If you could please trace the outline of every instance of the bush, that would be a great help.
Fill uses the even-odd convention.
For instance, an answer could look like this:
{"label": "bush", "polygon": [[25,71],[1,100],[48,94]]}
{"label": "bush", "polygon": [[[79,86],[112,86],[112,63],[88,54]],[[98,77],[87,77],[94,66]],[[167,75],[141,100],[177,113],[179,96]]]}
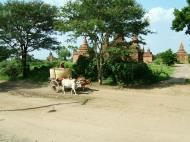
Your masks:
{"label": "bush", "polygon": [[[56,60],[51,62],[47,61],[39,61],[31,62],[30,66],[29,79],[36,82],[47,82],[49,78],[50,74],[49,73],[49,69],[52,68],[57,68],[61,65],[59,64],[63,61]],[[67,68],[71,68],[72,70],[73,64],[71,61],[64,61],[64,67]]]}
{"label": "bush", "polygon": [[36,61],[30,62],[30,70],[33,70],[35,68],[48,67],[46,68],[59,67],[60,62],[56,60],[51,62],[47,61]]}
{"label": "bush", "polygon": [[174,54],[171,49],[168,50],[160,54],[159,56],[162,60],[163,64],[165,64],[169,66],[173,65],[177,60],[175,52]]}
{"label": "bush", "polygon": [[152,62],[155,64],[159,65],[163,64],[162,59],[161,58],[157,58]]}
{"label": "bush", "polygon": [[116,62],[110,62],[110,60],[108,61],[106,61],[106,63],[104,67],[104,77],[111,77],[113,81],[113,83],[131,84],[136,83],[146,83],[146,84],[152,81],[153,75],[151,71],[145,63],[129,62],[124,61]]}
{"label": "bush", "polygon": [[95,57],[94,59],[83,56],[80,56],[78,60],[73,66],[73,77],[84,76],[87,78],[88,78],[94,81],[97,80],[97,70],[96,65],[96,61]]}
{"label": "bush", "polygon": [[157,82],[164,80],[165,80],[169,79],[171,74],[172,74],[174,70],[175,69],[171,67],[163,64],[160,65],[156,64],[152,63],[154,64],[150,64],[148,65],[153,74],[154,78],[154,81]]}
{"label": "bush", "polygon": [[8,76],[8,78],[12,80],[13,79],[15,79],[20,75],[21,71],[21,63],[19,61],[15,60],[10,60],[12,61],[4,61],[0,63],[0,74],[4,76]]}
{"label": "bush", "polygon": [[109,58],[105,60],[105,63],[103,69],[104,69],[103,74],[107,81],[107,78],[109,78],[109,83],[110,81],[110,78],[112,78],[113,84],[144,84],[151,83],[153,79],[153,75],[152,72],[146,64],[142,62],[135,62],[129,61],[130,59],[131,50],[126,50],[125,48],[121,47],[113,47],[108,50],[109,56]]}
{"label": "bush", "polygon": [[49,69],[55,67],[59,67],[60,62],[56,60],[51,62],[47,61],[34,61],[30,63],[30,69],[28,77],[31,80],[37,82],[41,82],[48,81],[50,75],[49,74]]}
{"label": "bush", "polygon": [[65,61],[64,64],[65,68],[71,68],[72,70],[74,63],[71,61]]}

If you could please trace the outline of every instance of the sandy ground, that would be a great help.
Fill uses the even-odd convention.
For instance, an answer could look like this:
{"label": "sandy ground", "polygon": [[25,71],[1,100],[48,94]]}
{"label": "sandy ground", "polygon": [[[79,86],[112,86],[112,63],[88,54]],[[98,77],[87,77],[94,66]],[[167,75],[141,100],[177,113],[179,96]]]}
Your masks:
{"label": "sandy ground", "polygon": [[96,85],[93,85],[93,91],[89,94],[81,94],[78,96],[71,96],[69,91],[64,97],[62,94],[56,94],[47,87],[40,87],[25,83],[23,84],[18,84],[3,82],[0,83],[0,141],[7,142],[190,142],[190,85],[185,84],[185,79],[190,78],[190,65],[177,65],[175,74],[173,76],[170,81],[167,81],[160,84],[144,88],[132,89],[127,88],[123,89],[116,88],[112,88],[108,86],[100,87]]}

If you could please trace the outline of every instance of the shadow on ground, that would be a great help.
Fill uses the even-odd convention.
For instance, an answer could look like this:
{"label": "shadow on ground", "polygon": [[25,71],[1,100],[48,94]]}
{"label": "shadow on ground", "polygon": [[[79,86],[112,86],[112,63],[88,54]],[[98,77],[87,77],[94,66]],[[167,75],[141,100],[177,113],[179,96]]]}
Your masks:
{"label": "shadow on ground", "polygon": [[190,85],[187,80],[189,79],[187,78],[179,78],[171,77],[170,79],[163,81],[162,81],[158,83],[146,85],[125,85],[124,88],[140,89],[153,89],[158,88],[162,89],[160,88],[165,88],[177,85]]}
{"label": "shadow on ground", "polygon": [[16,89],[26,89],[41,88],[43,86],[45,85],[43,85],[37,84],[26,81],[0,81],[0,92],[5,92],[12,91]]}
{"label": "shadow on ground", "polygon": [[[123,88],[140,89],[148,89],[161,88],[165,88],[170,87],[176,85],[190,85],[190,84],[187,80],[189,79],[187,78],[177,78],[173,77],[168,80],[162,81],[158,83],[146,85],[142,85],[136,84],[137,85],[131,84],[122,86],[122,89]],[[21,89],[39,89],[43,87],[48,87],[48,83],[44,85],[37,84],[26,81],[0,81],[0,92],[6,92],[13,91]],[[100,91],[97,89],[104,87],[104,88],[106,87],[110,88],[121,87],[121,86],[112,86],[104,85],[100,86],[95,83],[96,84],[89,88],[84,89],[86,90],[79,89],[77,90],[79,95],[84,94],[91,94],[93,92]],[[69,94],[69,90],[65,93]],[[54,94],[61,94],[61,92],[57,93]]]}
{"label": "shadow on ground", "polygon": [[[22,81],[0,81],[0,93],[3,92],[8,92],[13,95],[20,94],[20,95],[29,96],[54,96],[52,97],[62,96],[62,92],[61,90],[57,93],[50,88],[48,82],[47,83],[42,85],[43,84],[35,84],[34,82]],[[95,89],[90,87],[91,88],[80,89],[76,89],[77,93],[80,95],[87,95],[100,90]],[[70,89],[66,89],[66,95],[63,96],[70,96]],[[29,89],[35,89],[33,90],[27,90]]]}

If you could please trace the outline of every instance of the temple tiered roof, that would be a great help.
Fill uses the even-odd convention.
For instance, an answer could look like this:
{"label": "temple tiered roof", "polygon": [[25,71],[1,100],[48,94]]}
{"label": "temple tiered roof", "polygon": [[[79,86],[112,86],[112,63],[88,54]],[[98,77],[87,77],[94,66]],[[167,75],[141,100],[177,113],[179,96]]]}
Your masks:
{"label": "temple tiered roof", "polygon": [[85,37],[83,43],[78,50],[73,53],[73,62],[76,62],[79,58],[81,56],[89,56],[88,51],[88,47],[89,49],[87,40]]}
{"label": "temple tiered roof", "polygon": [[183,43],[181,41],[180,47],[177,53],[178,54],[186,54],[186,51],[185,51]]}

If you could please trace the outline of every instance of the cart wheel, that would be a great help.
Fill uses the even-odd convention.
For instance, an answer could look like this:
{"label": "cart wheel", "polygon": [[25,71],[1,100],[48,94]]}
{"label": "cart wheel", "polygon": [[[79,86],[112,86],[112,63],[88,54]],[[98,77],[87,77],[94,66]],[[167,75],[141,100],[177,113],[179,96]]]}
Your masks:
{"label": "cart wheel", "polygon": [[52,89],[53,90],[57,93],[60,91],[60,87],[59,83],[55,80],[51,80],[50,82],[50,86]]}

